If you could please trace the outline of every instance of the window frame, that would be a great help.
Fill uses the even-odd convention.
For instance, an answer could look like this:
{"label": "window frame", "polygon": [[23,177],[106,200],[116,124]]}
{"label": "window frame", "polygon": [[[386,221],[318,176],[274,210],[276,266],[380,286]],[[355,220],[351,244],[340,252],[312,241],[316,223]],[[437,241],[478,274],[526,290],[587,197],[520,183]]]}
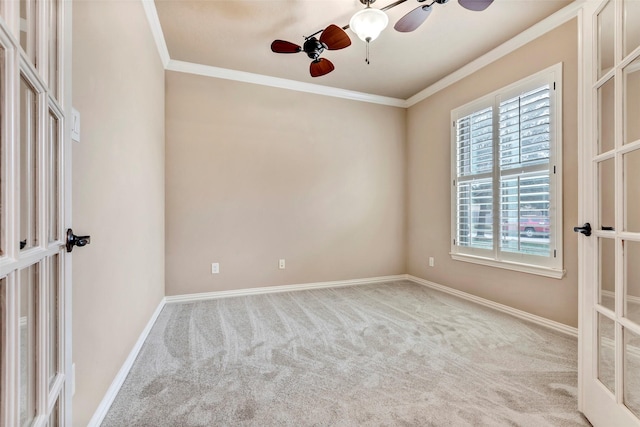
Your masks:
{"label": "window frame", "polygon": [[[564,276],[563,258],[562,157],[562,63],[558,63],[452,110],[451,115],[452,130],[451,135],[451,248],[450,255],[452,259],[560,279]],[[457,131],[456,124],[458,120],[488,107],[492,107],[492,140],[493,160],[490,175],[493,183],[492,210],[492,249],[457,245],[458,196]],[[549,234],[550,256],[544,256],[503,251],[500,247],[501,213],[500,207],[501,191],[500,182],[501,176],[524,176],[534,169],[549,173]],[[499,128],[499,108],[501,102],[540,87],[550,84],[549,99],[550,106],[549,157],[548,169],[544,167],[527,166],[509,169],[501,169],[499,162],[500,151]]]}

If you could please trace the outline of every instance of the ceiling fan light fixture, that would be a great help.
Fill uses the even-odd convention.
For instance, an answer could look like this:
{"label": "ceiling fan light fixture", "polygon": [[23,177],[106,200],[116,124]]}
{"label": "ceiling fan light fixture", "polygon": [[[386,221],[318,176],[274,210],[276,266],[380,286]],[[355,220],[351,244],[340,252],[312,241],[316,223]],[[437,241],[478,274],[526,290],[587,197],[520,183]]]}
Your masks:
{"label": "ceiling fan light fixture", "polygon": [[389,20],[387,15],[381,10],[368,7],[355,13],[352,17],[349,24],[350,29],[363,41],[370,42],[376,39],[387,26]]}

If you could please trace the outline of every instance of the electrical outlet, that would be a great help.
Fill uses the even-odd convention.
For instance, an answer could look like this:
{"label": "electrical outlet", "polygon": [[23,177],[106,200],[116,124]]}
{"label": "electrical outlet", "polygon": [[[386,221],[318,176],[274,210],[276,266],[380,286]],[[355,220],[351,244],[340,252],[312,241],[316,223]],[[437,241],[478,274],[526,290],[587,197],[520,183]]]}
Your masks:
{"label": "electrical outlet", "polygon": [[285,259],[280,259],[279,262],[279,269],[285,269]]}
{"label": "electrical outlet", "polygon": [[429,257],[429,265],[430,267],[434,267],[435,264],[434,257]]}
{"label": "electrical outlet", "polygon": [[219,274],[219,263],[212,263],[211,266],[211,273],[214,274]]}

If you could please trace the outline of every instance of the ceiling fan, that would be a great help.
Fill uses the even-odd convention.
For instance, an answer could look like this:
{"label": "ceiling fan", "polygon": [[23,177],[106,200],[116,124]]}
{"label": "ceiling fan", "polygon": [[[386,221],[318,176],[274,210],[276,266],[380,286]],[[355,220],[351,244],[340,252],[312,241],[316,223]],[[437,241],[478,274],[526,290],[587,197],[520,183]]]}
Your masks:
{"label": "ceiling fan", "polygon": [[[292,42],[276,39],[271,44],[271,50],[276,53],[287,54],[305,52],[312,61],[310,65],[310,73],[312,77],[319,77],[329,73],[335,69],[332,62],[320,56],[324,50],[336,50],[345,48],[351,45],[351,41],[345,30],[354,26],[354,19],[362,10],[353,17],[349,25],[339,27],[333,24],[308,36],[304,37],[305,41],[302,47]],[[395,30],[401,32],[410,32],[415,30],[427,19],[431,12],[434,4],[445,4],[450,0],[432,0],[429,4],[421,5],[404,15],[394,26]],[[494,0],[458,0],[459,4],[466,9],[474,11],[482,11],[491,5]],[[409,0],[398,0],[378,10],[369,7],[376,0],[359,0],[366,5],[366,10],[380,14]],[[358,36],[367,43],[373,40],[386,25],[388,20],[386,16],[382,27],[374,30],[373,36],[367,36],[357,31]],[[428,0],[417,0],[420,4]],[[320,37],[316,38],[319,33]],[[367,55],[367,63],[369,63]]]}
{"label": "ceiling fan", "polygon": [[[302,47],[291,42],[280,40],[274,40],[271,45],[271,50],[276,53],[297,53],[303,51],[312,59],[310,66],[310,73],[312,77],[318,77],[326,74],[334,70],[334,66],[332,62],[324,58],[320,58],[320,54],[325,50],[336,50],[345,48],[351,45],[351,41],[349,37],[343,29],[333,24],[322,30],[317,32],[310,36],[305,37],[305,41]],[[321,32],[319,40],[314,36]]]}

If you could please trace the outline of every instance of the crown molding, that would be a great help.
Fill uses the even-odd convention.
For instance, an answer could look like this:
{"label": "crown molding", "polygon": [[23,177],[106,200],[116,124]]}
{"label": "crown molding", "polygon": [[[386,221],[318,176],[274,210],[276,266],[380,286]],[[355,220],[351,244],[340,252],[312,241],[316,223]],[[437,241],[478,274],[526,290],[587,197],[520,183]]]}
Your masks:
{"label": "crown molding", "polygon": [[314,84],[228,69],[181,61],[171,59],[168,50],[159,20],[154,0],[141,0],[162,62],[165,70],[199,75],[309,93],[358,101],[403,108],[408,108],[418,103],[453,84],[465,78],[479,70],[576,17],[587,0],[577,0],[526,30],[484,55],[471,62],[421,91],[406,100]]}
{"label": "crown molding", "polygon": [[166,70],[193,74],[260,85],[285,89],[339,98],[403,108],[407,107],[405,100],[336,88],[257,74],[210,66],[206,65],[181,61],[171,59],[166,67]]}
{"label": "crown molding", "polygon": [[164,68],[166,68],[170,60],[170,56],[168,50],[163,32],[161,27],[154,0],[141,0],[155,43]]}
{"label": "crown molding", "polygon": [[479,70],[556,28],[572,19],[577,17],[586,0],[577,0],[531,27],[499,46],[421,91],[406,100],[408,108],[418,103],[451,85],[465,78]]}

